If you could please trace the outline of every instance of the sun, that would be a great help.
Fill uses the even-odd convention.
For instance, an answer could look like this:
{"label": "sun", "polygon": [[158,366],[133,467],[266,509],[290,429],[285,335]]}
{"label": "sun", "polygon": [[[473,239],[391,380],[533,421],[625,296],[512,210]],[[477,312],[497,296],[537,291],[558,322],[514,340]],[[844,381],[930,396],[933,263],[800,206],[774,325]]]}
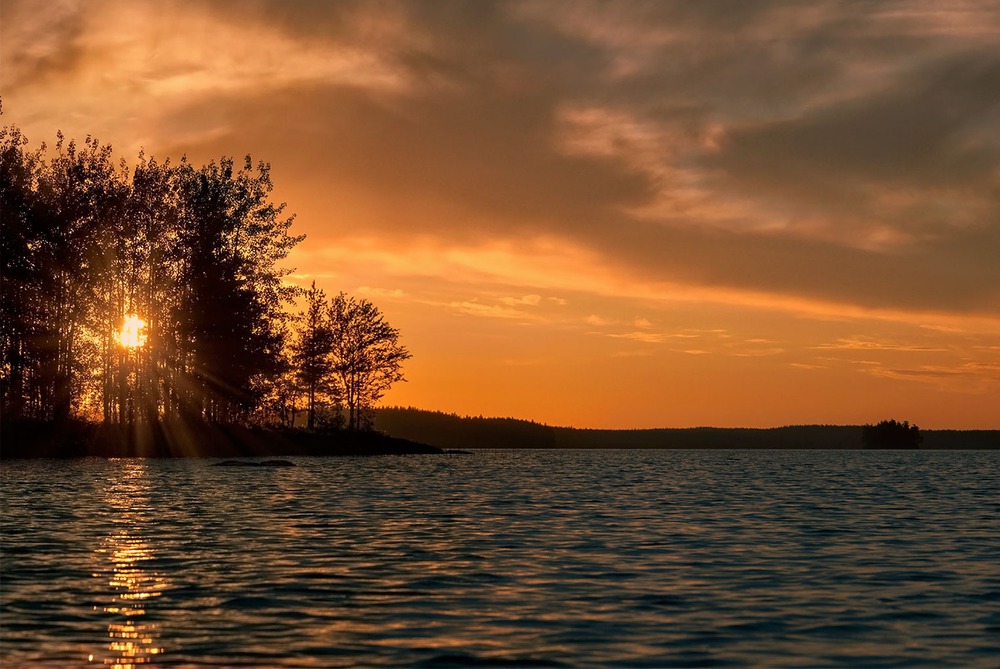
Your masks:
{"label": "sun", "polygon": [[119,344],[126,348],[139,348],[144,347],[147,341],[146,326],[146,321],[134,314],[129,314],[124,317],[121,329],[116,336]]}

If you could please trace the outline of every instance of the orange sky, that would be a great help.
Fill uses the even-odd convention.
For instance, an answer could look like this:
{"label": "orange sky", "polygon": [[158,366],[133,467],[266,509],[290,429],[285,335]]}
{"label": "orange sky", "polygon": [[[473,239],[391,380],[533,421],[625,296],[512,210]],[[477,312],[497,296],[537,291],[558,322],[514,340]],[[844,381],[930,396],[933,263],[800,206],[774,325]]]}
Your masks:
{"label": "orange sky", "polygon": [[1000,428],[1000,10],[995,2],[754,3],[342,2],[4,2],[0,6],[0,84],[5,122],[19,125],[34,145],[53,141],[57,128],[78,139],[93,133],[130,161],[139,153],[198,161],[247,153],[271,163],[276,190],[308,237],[293,254],[294,281],[370,298],[384,310],[413,353],[405,383],[391,391],[385,402],[476,415],[503,415],[584,427],[763,426],[803,423],[863,423],[892,417],[930,428]]}

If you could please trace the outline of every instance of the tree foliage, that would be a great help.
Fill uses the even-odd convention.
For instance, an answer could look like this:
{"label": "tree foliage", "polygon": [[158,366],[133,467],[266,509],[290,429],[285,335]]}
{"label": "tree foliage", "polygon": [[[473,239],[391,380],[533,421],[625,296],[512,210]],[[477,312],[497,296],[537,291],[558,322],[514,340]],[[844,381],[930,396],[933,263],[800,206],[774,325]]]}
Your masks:
{"label": "tree foliage", "polygon": [[292,358],[298,387],[306,394],[307,410],[307,427],[311,430],[316,427],[317,401],[322,402],[324,396],[332,396],[333,389],[330,379],[333,368],[330,354],[333,343],[327,312],[327,306],[325,292],[317,288],[313,280],[311,287],[305,293],[306,309],[298,314],[298,334],[293,345]]}
{"label": "tree foliage", "polygon": [[267,197],[272,188],[268,165],[260,162],[255,171],[249,155],[242,169],[236,172],[231,158],[196,169],[184,162],[178,171],[180,218],[180,302],[175,317],[180,330],[183,349],[184,410],[205,414],[211,420],[232,421],[243,419],[262,401],[265,380],[278,373],[285,305],[294,292],[280,282],[287,272],[277,265],[302,238],[287,235],[293,218],[282,218],[284,205],[274,206]]}
{"label": "tree foliage", "polygon": [[922,442],[923,438],[918,427],[905,421],[901,423],[894,420],[884,420],[874,425],[866,424],[862,429],[862,439],[866,448],[879,449],[917,449]]}
{"label": "tree foliage", "polygon": [[[135,167],[113,161],[111,148],[88,136],[81,146],[59,134],[53,149],[28,150],[26,139],[15,126],[0,128],[0,288],[0,406],[4,419],[59,420],[75,416],[128,425],[176,418],[221,423],[276,422],[295,425],[296,402],[305,395],[309,428],[340,423],[343,406],[352,431],[370,427],[370,410],[393,383],[404,380],[400,365],[410,356],[375,305],[340,294],[331,300],[314,284],[305,292],[285,282],[284,259],[303,237],[290,234],[293,218],[271,200],[270,167],[247,158],[240,166],[228,157],[197,167],[183,158],[177,165],[140,154]],[[143,323],[142,344],[124,342],[121,333],[125,322]],[[301,292],[306,308],[293,320],[287,310]]]}
{"label": "tree foliage", "polygon": [[379,310],[368,300],[351,298],[341,291],[331,302],[329,308],[329,320],[332,337],[333,378],[336,391],[348,408],[348,427],[352,430],[372,428],[374,418],[371,411],[375,404],[394,383],[404,380],[401,368],[403,362],[412,356],[399,341],[399,331],[388,324]]}
{"label": "tree foliage", "polygon": [[298,391],[305,395],[308,427],[312,430],[319,421],[318,415],[324,413],[323,424],[337,423],[342,409],[346,409],[346,427],[352,431],[367,430],[374,426],[373,407],[395,382],[405,381],[401,364],[412,356],[399,340],[399,331],[387,323],[379,309],[369,301],[351,297],[342,292],[330,299],[313,283],[305,295],[305,310],[299,313],[297,321],[297,335],[291,351]]}
{"label": "tree foliage", "polygon": [[[247,159],[239,170],[228,157],[197,169],[185,160],[176,165],[140,156],[134,169],[113,162],[111,148],[88,136],[81,147],[59,134],[53,151],[31,150],[17,127],[0,128],[0,179],[2,290],[0,301],[0,400],[4,418],[61,419],[73,414],[121,424],[180,415],[217,422],[244,422],[260,406],[270,379],[281,371],[287,307],[296,291],[281,280],[289,271],[280,265],[301,237],[288,234],[293,219],[271,200],[270,166]],[[116,337],[128,314],[142,319],[149,337],[142,347],[125,347]]]}

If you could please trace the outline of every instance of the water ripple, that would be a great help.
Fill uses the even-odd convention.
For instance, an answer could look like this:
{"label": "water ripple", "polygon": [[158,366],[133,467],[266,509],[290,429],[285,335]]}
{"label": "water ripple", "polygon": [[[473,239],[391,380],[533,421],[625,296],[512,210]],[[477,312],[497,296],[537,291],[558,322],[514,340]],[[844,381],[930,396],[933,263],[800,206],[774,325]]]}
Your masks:
{"label": "water ripple", "polygon": [[219,469],[202,460],[139,460],[15,461],[2,463],[2,532],[0,648],[4,666],[187,665],[498,667],[676,666],[993,667],[1000,651],[999,455],[994,452],[612,451],[487,451],[463,458],[397,457],[329,459],[299,458],[291,469]]}

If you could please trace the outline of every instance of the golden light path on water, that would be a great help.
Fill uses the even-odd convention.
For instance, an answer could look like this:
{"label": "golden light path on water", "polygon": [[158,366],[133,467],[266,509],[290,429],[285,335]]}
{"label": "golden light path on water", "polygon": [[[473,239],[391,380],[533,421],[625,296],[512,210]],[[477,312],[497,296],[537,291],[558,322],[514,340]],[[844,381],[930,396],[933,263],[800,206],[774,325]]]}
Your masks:
{"label": "golden light path on water", "polygon": [[99,663],[119,669],[135,669],[138,665],[149,664],[165,650],[158,643],[158,626],[145,620],[148,607],[154,599],[161,596],[164,586],[164,580],[160,573],[150,568],[147,563],[155,558],[153,549],[144,532],[151,515],[146,463],[134,460],[121,460],[122,468],[109,481],[105,501],[113,511],[113,529],[97,549],[105,568],[94,573],[94,578],[107,579],[112,593],[111,600],[102,610],[112,617],[108,623],[108,641],[106,646],[88,656],[88,662]]}

